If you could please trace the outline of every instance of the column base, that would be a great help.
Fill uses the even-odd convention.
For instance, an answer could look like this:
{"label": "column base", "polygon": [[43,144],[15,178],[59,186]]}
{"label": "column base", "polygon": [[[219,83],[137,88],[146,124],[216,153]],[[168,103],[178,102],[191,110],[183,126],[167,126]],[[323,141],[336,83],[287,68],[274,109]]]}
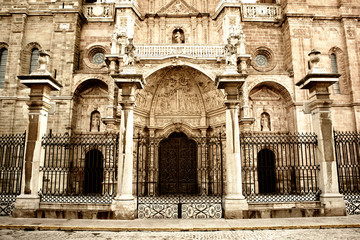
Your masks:
{"label": "column base", "polygon": [[320,195],[320,200],[322,204],[324,207],[324,211],[323,215],[326,216],[345,216],[346,214],[346,207],[345,202],[343,198],[343,195],[338,193],[326,193]]}
{"label": "column base", "polygon": [[111,209],[113,212],[114,219],[127,219],[127,220],[136,218],[136,206],[137,208],[136,199],[132,196],[119,196],[114,199],[112,205],[111,204]]}
{"label": "column base", "polygon": [[224,217],[228,219],[241,219],[246,217],[246,213],[248,209],[248,205],[247,201],[245,197],[241,195],[229,195],[224,197],[223,201],[224,213]]}
{"label": "column base", "polygon": [[36,195],[28,195],[24,194],[18,196],[15,203],[15,208],[13,212],[13,217],[20,218],[34,218],[36,217],[36,213],[40,206],[40,197]]}

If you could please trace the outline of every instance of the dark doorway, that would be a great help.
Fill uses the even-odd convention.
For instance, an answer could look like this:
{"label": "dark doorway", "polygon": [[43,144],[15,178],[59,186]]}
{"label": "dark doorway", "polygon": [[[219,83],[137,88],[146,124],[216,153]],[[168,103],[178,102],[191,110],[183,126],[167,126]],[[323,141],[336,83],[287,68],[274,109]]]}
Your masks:
{"label": "dark doorway", "polygon": [[258,167],[257,165],[258,173],[258,178],[259,192],[260,194],[264,194],[275,193],[276,191],[276,184],[275,163],[275,156],[273,152],[271,150],[267,149],[261,149],[263,150],[259,151],[257,156],[258,162]]}
{"label": "dark doorway", "polygon": [[102,192],[103,172],[103,154],[98,150],[94,149],[87,152],[85,158],[84,180],[84,193],[89,194],[101,194]]}
{"label": "dark doorway", "polygon": [[159,191],[161,195],[192,195],[198,193],[197,186],[197,146],[196,142],[190,139],[182,132],[178,133],[174,132],[168,138],[161,141],[159,151]]}

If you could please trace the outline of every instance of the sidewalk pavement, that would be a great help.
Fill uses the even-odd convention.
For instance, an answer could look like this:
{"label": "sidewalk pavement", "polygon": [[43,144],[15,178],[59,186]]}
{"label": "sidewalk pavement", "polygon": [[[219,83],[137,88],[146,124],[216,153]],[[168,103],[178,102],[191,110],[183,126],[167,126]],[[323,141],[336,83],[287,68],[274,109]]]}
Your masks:
{"label": "sidewalk pavement", "polygon": [[314,229],[337,228],[360,228],[360,215],[354,215],[350,216],[338,217],[278,218],[254,219],[146,219],[124,220],[107,220],[85,219],[62,219],[40,218],[22,218],[0,217],[0,229],[41,230],[90,231],[160,231],[164,232],[181,231],[220,231],[243,230],[264,230],[287,229]]}

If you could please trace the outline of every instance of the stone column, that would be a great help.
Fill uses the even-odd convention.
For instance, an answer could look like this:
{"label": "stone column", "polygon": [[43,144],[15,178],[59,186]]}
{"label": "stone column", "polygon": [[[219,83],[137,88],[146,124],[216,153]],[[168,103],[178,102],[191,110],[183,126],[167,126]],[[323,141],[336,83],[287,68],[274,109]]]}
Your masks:
{"label": "stone column", "polygon": [[31,89],[29,97],[31,98],[27,103],[29,111],[29,119],[26,144],[24,169],[23,171],[24,175],[22,185],[21,195],[18,196],[15,204],[14,217],[36,217],[36,210],[39,209],[40,203],[39,191],[42,183],[42,176],[39,170],[44,160],[43,152],[41,146],[42,136],[46,133],[47,127],[48,111],[50,107],[50,91],[59,91],[62,86],[59,82],[57,82],[45,68],[41,69],[45,65],[40,62],[43,58],[40,51],[39,62],[40,68],[29,75],[18,76],[21,83],[27,86]]}
{"label": "stone column", "polygon": [[226,97],[225,101],[226,111],[226,158],[224,159],[225,165],[225,193],[223,202],[225,218],[243,218],[244,214],[244,211],[248,210],[248,205],[246,200],[242,193],[242,188],[241,159],[240,148],[239,127],[238,110],[240,102],[238,95],[239,89],[243,84],[247,75],[233,73],[229,74],[226,73],[217,77],[216,82],[217,88],[225,90]]}
{"label": "stone column", "polygon": [[327,73],[325,69],[321,69],[318,65],[320,52],[313,50],[310,54],[311,70],[305,77],[296,84],[298,86],[302,89],[309,89],[309,101],[308,105],[311,113],[312,119],[313,131],[317,134],[318,144],[315,155],[316,161],[320,164],[319,181],[319,187],[321,191],[320,200],[325,209],[324,214],[329,216],[334,215],[346,215],[346,209],[343,197],[339,192],[338,184],[337,167],[335,155],[332,121],[331,116],[331,106],[333,101],[330,99],[329,86],[337,82],[340,75],[338,74]]}
{"label": "stone column", "polygon": [[118,169],[117,193],[112,205],[112,209],[114,212],[115,218],[120,219],[134,219],[136,216],[136,200],[133,195],[133,133],[134,129],[133,116],[133,109],[135,105],[135,89],[143,89],[143,79],[141,74],[132,74],[122,73],[117,75],[112,75],[113,78],[116,84],[122,91],[122,99],[120,102],[122,109],[121,113],[119,150]]}

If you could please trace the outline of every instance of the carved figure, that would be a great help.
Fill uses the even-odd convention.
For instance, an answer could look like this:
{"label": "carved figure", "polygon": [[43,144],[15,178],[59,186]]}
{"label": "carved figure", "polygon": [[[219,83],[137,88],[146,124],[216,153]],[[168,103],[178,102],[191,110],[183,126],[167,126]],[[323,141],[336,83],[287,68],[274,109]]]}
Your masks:
{"label": "carved figure", "polygon": [[50,59],[50,55],[44,50],[40,50],[39,52],[38,65],[39,65],[38,70],[47,72],[47,66],[49,63]]}
{"label": "carved figure", "polygon": [[129,43],[125,48],[125,54],[123,60],[124,64],[127,65],[132,65],[134,64],[135,56],[135,49],[136,49],[132,42],[133,42],[133,39],[131,38],[129,38]]}
{"label": "carved figure", "polygon": [[184,38],[182,32],[181,34],[180,30],[176,30],[173,35],[174,43],[182,43],[184,42]]}
{"label": "carved figure", "polygon": [[245,39],[245,35],[241,30],[239,42],[240,42],[240,54],[246,54],[245,43],[246,42]]}
{"label": "carved figure", "polygon": [[261,115],[260,123],[261,127],[261,131],[271,131],[270,122],[270,115],[268,113],[264,112]]}
{"label": "carved figure", "polygon": [[90,132],[99,132],[100,130],[100,113],[98,111],[94,111],[91,115],[90,124]]}
{"label": "carved figure", "polygon": [[116,24],[113,32],[111,36],[111,54],[115,54],[118,53],[117,50],[118,41],[119,37],[120,37],[118,32],[119,32],[118,26]]}
{"label": "carved figure", "polygon": [[224,50],[225,50],[226,62],[227,65],[232,65],[236,66],[236,49],[234,45],[232,43],[231,45],[231,40],[232,39],[228,38],[228,43],[225,45]]}

